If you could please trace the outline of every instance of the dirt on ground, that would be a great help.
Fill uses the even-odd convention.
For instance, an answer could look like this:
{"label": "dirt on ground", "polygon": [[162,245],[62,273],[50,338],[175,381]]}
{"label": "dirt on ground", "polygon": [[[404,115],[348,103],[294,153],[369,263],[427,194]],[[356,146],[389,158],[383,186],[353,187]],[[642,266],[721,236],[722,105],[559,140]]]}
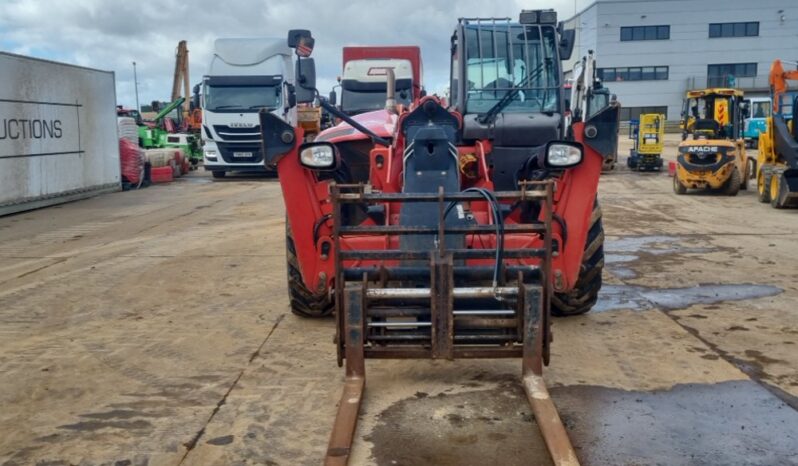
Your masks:
{"label": "dirt on ground", "polygon": [[[336,366],[332,319],[308,320],[290,315],[286,293],[283,201],[276,179],[232,177],[214,182],[206,173],[196,172],[171,184],[115,194],[0,218],[0,465],[313,465],[321,463],[342,387],[343,371]],[[667,173],[630,173],[624,165],[629,146],[624,139],[618,169],[601,177],[600,196],[606,231],[604,285],[598,306],[588,315],[555,320],[552,362],[545,377],[583,464],[798,464],[798,210],[778,211],[759,203],[751,190],[734,197],[706,194],[675,196]],[[549,460],[520,385],[520,361],[374,361],[367,362],[367,388],[351,464],[401,465],[544,464]],[[669,135],[666,159],[673,160],[678,137]]]}

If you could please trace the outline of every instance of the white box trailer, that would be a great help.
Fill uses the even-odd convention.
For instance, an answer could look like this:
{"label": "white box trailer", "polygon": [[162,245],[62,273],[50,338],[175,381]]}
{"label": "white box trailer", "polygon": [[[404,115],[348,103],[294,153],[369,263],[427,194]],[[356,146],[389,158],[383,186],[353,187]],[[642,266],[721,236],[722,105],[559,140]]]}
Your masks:
{"label": "white box trailer", "polygon": [[121,188],[121,183],[116,111],[115,79],[113,73],[0,52],[0,215],[31,209],[87,197]]}

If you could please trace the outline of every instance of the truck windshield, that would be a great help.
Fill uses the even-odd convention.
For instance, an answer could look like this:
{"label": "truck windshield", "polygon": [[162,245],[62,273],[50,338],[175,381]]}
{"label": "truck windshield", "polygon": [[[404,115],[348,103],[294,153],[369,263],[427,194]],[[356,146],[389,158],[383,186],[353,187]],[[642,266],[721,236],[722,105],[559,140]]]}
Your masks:
{"label": "truck windshield", "polygon": [[256,112],[261,108],[274,109],[280,107],[281,97],[281,85],[207,85],[205,89],[205,108],[210,111],[229,112]]}
{"label": "truck windshield", "polygon": [[557,37],[554,28],[549,26],[529,26],[500,24],[492,25],[465,25],[465,69],[467,102],[466,111],[470,113],[482,113],[490,109],[509,91],[516,88],[521,90],[502,111],[508,112],[557,112],[559,108],[559,63],[555,46]]}
{"label": "truck windshield", "polygon": [[[349,85],[345,82],[342,83],[341,110],[349,115],[353,115],[361,113],[383,109],[385,106],[387,96],[384,84],[375,87],[373,83],[369,83],[369,86],[355,86]],[[397,80],[396,100],[397,104],[408,105],[412,102],[412,91],[410,81],[405,85],[401,85]],[[362,89],[355,90],[351,87],[361,87]],[[365,87],[371,87],[366,90]]]}

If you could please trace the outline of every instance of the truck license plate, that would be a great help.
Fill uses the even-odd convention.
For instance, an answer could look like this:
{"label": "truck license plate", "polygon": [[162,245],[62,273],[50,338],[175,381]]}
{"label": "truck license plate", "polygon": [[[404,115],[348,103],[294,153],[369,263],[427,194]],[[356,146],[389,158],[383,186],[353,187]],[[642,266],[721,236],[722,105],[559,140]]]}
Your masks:
{"label": "truck license plate", "polygon": [[240,158],[252,157],[252,152],[233,152],[233,157]]}

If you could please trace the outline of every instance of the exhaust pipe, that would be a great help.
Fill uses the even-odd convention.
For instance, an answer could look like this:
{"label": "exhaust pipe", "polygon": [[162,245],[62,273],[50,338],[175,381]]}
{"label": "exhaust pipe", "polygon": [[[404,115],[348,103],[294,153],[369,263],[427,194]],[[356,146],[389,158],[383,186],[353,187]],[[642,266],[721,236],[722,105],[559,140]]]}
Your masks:
{"label": "exhaust pipe", "polygon": [[395,74],[393,68],[389,68],[385,67],[386,79],[386,99],[385,108],[388,112],[396,114],[397,113],[396,92],[396,81]]}

